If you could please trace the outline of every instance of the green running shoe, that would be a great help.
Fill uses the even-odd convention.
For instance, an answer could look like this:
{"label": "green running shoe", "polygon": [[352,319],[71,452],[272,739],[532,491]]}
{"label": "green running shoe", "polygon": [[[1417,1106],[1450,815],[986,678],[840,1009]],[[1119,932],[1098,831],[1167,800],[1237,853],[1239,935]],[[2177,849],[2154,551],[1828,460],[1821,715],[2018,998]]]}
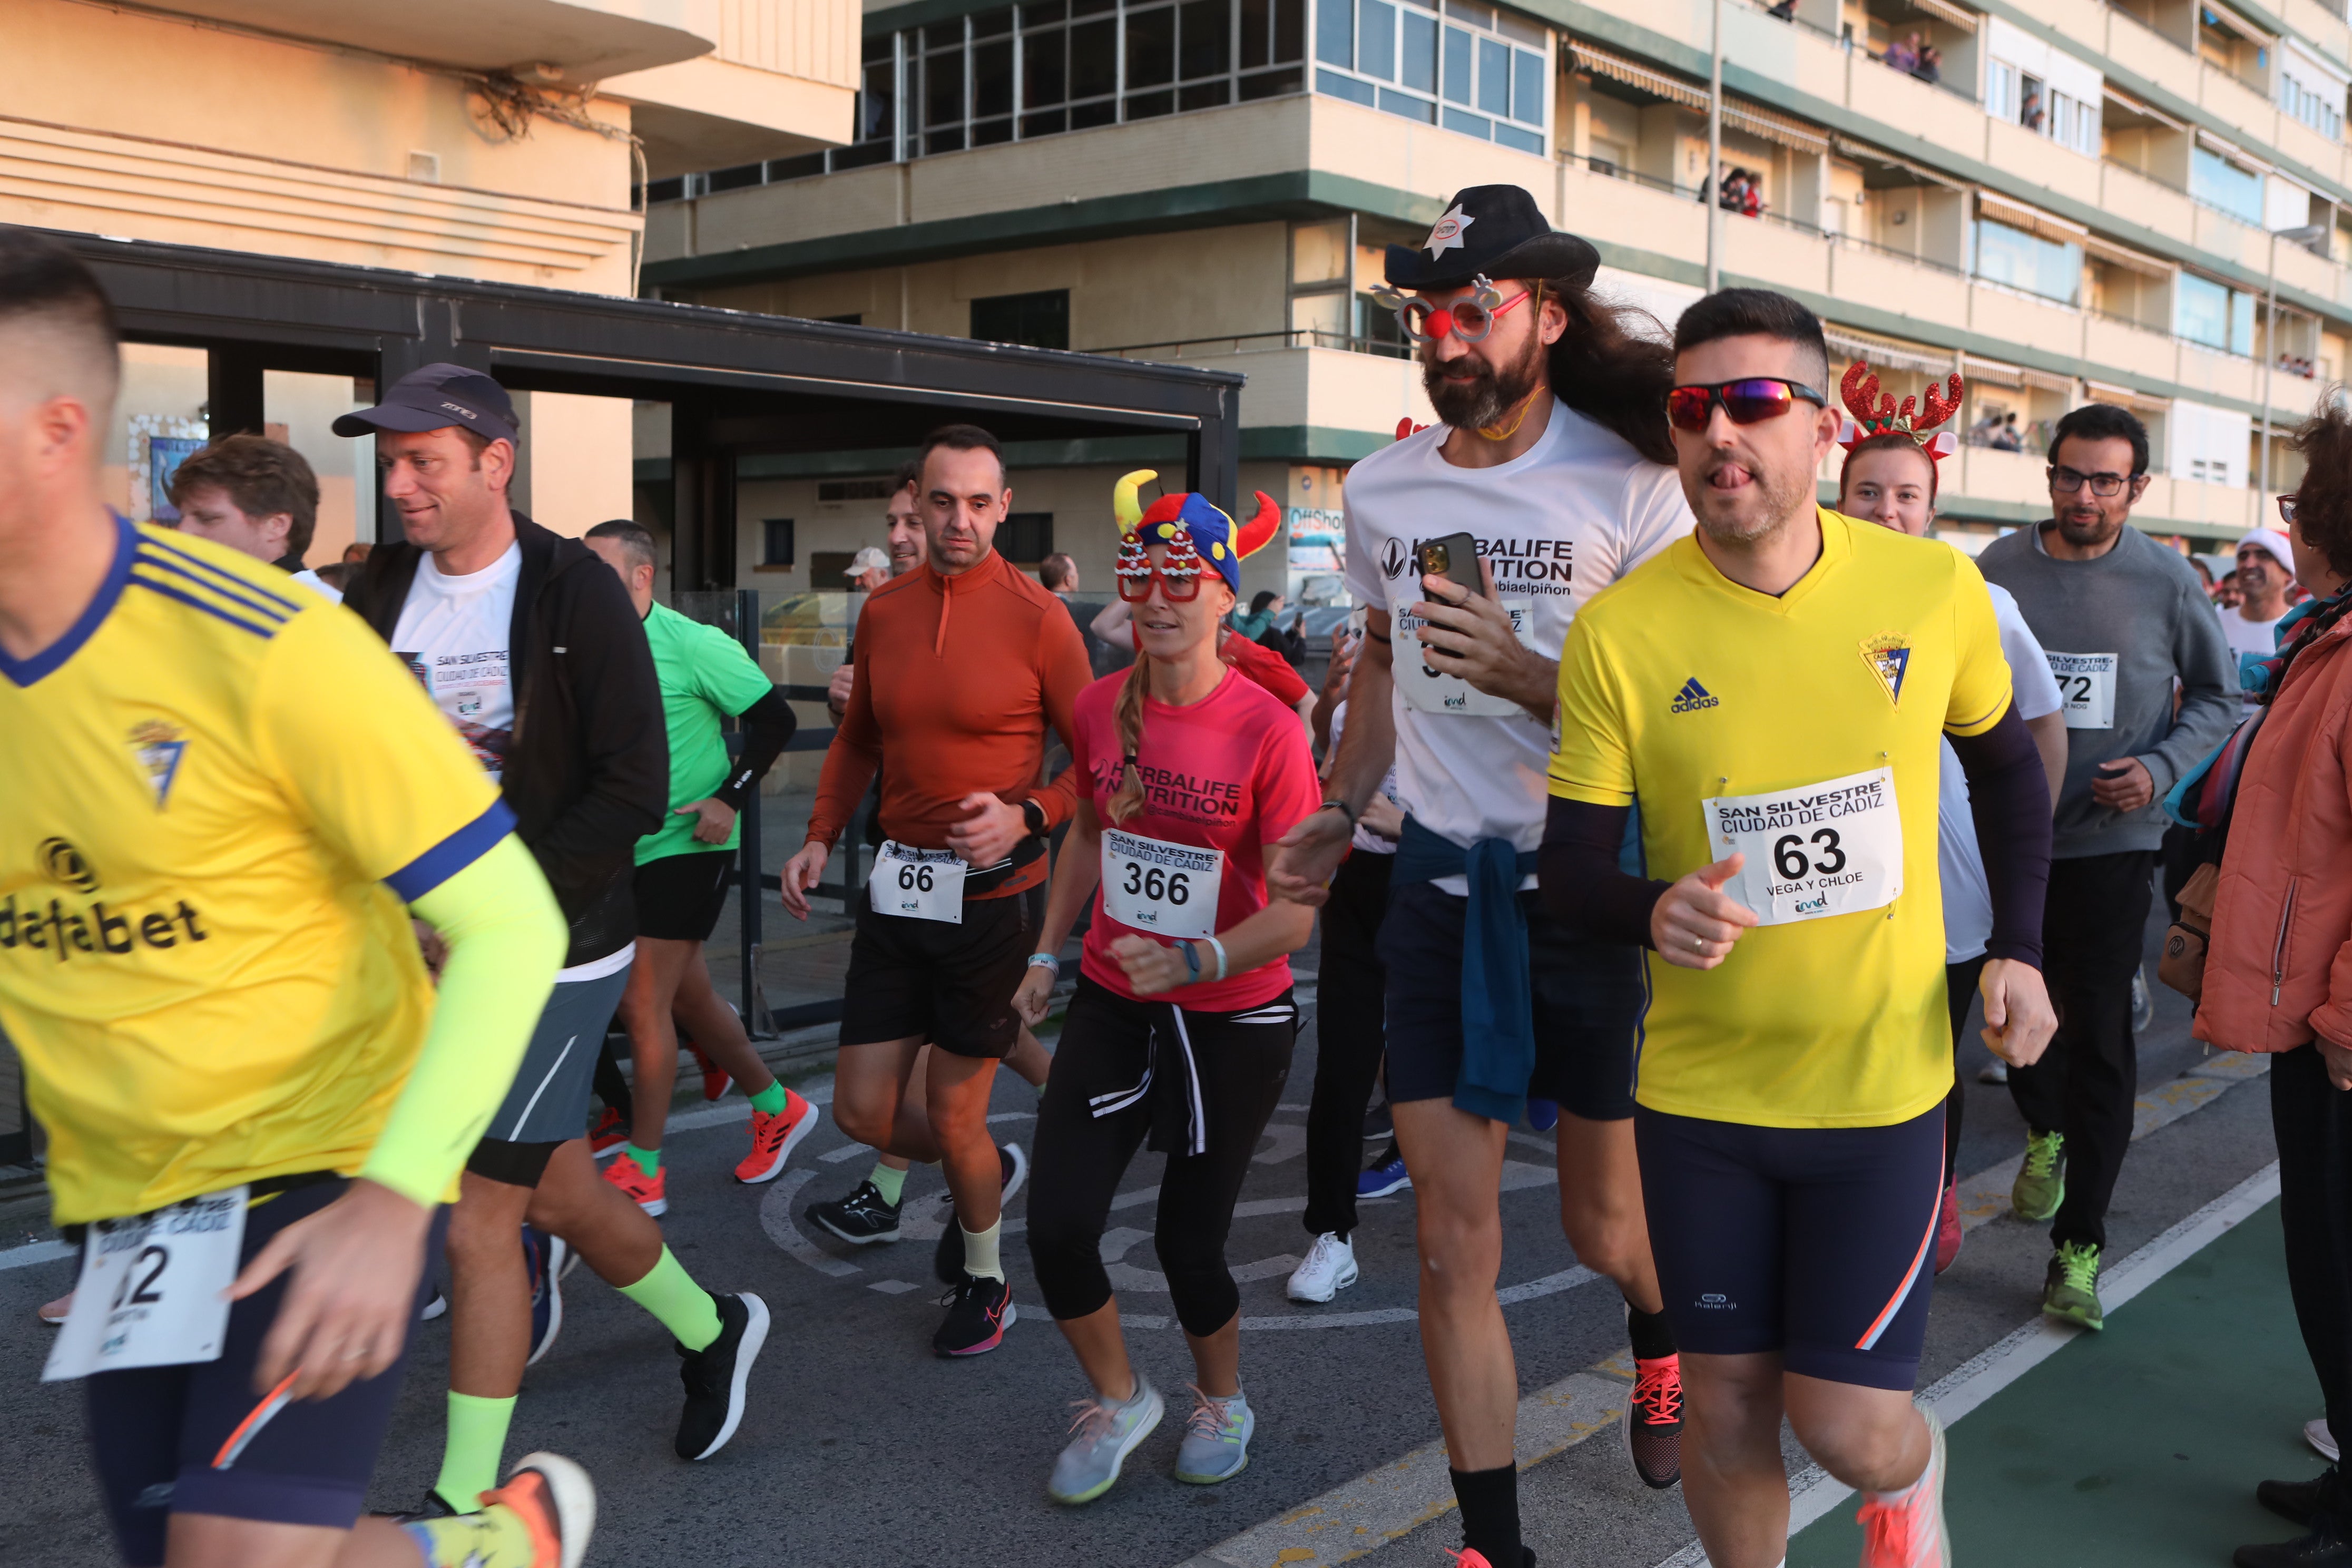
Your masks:
{"label": "green running shoe", "polygon": [[2042,1310],[2048,1315],[2095,1331],[2104,1328],[2103,1310],[2095,1290],[2102,1250],[2096,1245],[2062,1243],[2049,1266]]}
{"label": "green running shoe", "polygon": [[2032,1222],[2046,1221],[2055,1215],[2065,1195],[2063,1173],[2064,1136],[2061,1133],[2038,1131],[2029,1128],[2029,1140],[2021,1169],[2012,1185],[2012,1210],[2018,1218]]}

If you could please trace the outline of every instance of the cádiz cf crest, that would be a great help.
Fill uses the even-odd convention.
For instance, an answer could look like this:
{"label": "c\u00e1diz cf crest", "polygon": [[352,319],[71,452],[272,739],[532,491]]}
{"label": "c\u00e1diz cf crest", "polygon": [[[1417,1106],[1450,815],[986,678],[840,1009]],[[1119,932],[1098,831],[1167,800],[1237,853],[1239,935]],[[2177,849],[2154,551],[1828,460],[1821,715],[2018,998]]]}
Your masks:
{"label": "c\u00e1diz cf crest", "polygon": [[150,720],[132,727],[128,740],[154,792],[157,810],[164,808],[187,743],[180,729],[161,721]]}
{"label": "c\u00e1diz cf crest", "polygon": [[1863,659],[1878,679],[1890,700],[1898,709],[1911,650],[1906,637],[1894,633],[1879,633],[1864,639],[1860,650]]}

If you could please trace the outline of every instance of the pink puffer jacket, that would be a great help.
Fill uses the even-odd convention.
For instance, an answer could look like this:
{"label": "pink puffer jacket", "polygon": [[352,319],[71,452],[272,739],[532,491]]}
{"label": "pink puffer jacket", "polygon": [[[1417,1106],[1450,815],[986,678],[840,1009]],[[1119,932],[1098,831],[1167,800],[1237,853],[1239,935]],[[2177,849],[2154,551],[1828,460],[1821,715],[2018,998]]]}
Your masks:
{"label": "pink puffer jacket", "polygon": [[2330,627],[2295,658],[2247,757],[2231,820],[2193,1035],[2221,1048],[2252,1052],[2286,1051],[2320,1037],[2352,1047],[2352,616]]}

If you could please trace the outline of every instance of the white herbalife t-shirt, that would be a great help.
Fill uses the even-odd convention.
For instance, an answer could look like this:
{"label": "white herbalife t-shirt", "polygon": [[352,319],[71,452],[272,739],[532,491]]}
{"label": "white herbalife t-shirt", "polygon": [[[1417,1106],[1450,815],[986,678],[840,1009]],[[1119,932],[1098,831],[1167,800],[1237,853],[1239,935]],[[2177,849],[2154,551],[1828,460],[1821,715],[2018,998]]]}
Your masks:
{"label": "white herbalife t-shirt", "polygon": [[495,782],[500,779],[510,742],[514,715],[509,643],[520,563],[519,542],[482,571],[460,576],[443,574],[429,552],[421,556],[392,638],[395,656],[406,663]]}
{"label": "white herbalife t-shirt", "polygon": [[[1545,822],[1550,727],[1514,703],[1490,697],[1425,665],[1406,607],[1426,597],[1410,563],[1416,544],[1457,531],[1470,531],[1493,569],[1498,602],[1513,613],[1523,643],[1556,661],[1576,609],[1695,526],[1675,470],[1647,461],[1617,435],[1554,400],[1545,433],[1529,451],[1500,468],[1471,468],[1450,465],[1438,451],[1448,432],[1442,425],[1410,437],[1354,465],[1344,484],[1349,590],[1357,602],[1390,612],[1396,684],[1397,798],[1426,827],[1465,848],[1490,837],[1509,838],[1522,853],[1538,848]],[[1440,887],[1460,891],[1460,879],[1443,879]]]}

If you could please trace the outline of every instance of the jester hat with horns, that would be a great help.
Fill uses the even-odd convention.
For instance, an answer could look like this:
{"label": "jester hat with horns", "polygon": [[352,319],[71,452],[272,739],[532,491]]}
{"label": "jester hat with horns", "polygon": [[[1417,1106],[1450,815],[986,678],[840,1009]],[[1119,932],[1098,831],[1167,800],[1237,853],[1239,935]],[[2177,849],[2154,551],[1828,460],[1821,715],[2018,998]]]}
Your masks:
{"label": "jester hat with horns", "polygon": [[1906,435],[1935,462],[1958,451],[1958,438],[1949,430],[1928,434],[1953,416],[1961,406],[1965,383],[1958,371],[1950,375],[1947,388],[1930,385],[1921,400],[1906,395],[1898,407],[1891,394],[1882,394],[1877,378],[1864,360],[1852,363],[1841,381],[1841,394],[1851,416],[1843,420],[1838,442],[1850,453],[1864,440],[1891,433]]}
{"label": "jester hat with horns", "polygon": [[1279,527],[1280,507],[1263,491],[1255,492],[1258,510],[1247,523],[1239,524],[1198,491],[1160,497],[1146,510],[1139,505],[1139,488],[1159,478],[1155,470],[1137,470],[1122,476],[1114,487],[1114,511],[1122,537],[1115,572],[1124,584],[1147,584],[1150,572],[1145,546],[1159,543],[1168,547],[1163,571],[1175,575],[1204,565],[1219,574],[1237,595],[1239,586],[1239,562],[1270,543]]}

